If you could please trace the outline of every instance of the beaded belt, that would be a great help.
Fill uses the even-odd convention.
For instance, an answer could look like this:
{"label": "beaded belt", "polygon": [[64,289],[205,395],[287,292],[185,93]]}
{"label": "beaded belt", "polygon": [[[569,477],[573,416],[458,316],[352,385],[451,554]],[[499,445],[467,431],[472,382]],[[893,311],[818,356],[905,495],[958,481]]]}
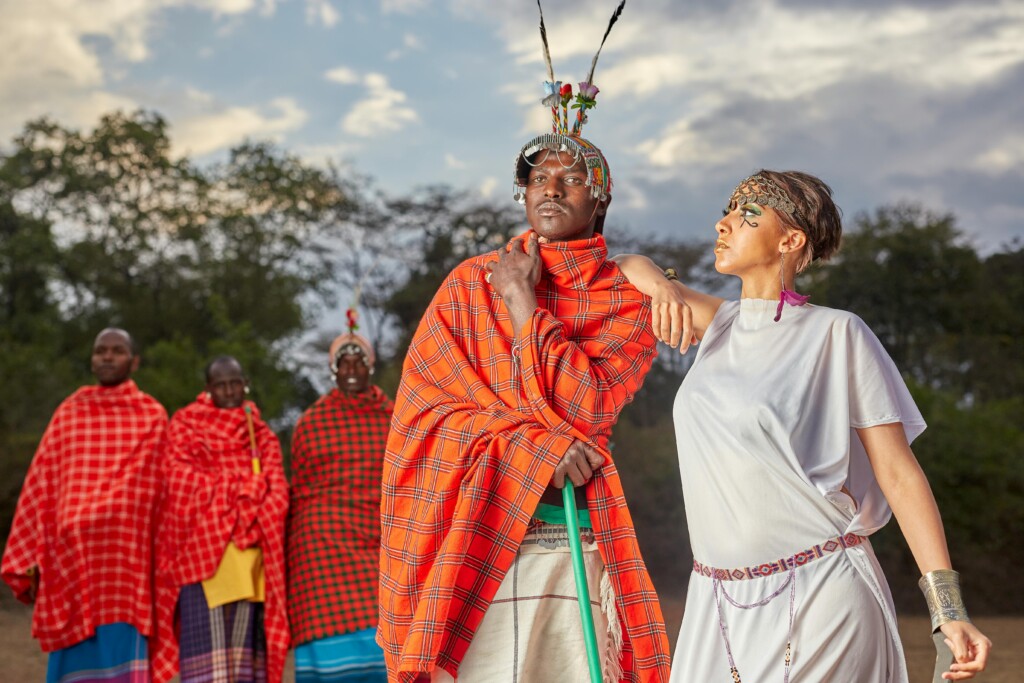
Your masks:
{"label": "beaded belt", "polygon": [[[534,518],[530,522],[525,536],[520,545],[536,545],[549,550],[561,547],[569,547],[568,526],[560,524],[550,524]],[[595,535],[592,528],[580,527],[579,532],[582,543],[595,543]]]}
{"label": "beaded belt", "polygon": [[796,553],[789,557],[758,565],[732,569],[723,569],[710,566],[694,560],[692,570],[706,577],[723,581],[752,579],[764,577],[791,569],[811,562],[839,550],[857,546],[867,541],[866,537],[851,533],[831,538],[822,543]]}

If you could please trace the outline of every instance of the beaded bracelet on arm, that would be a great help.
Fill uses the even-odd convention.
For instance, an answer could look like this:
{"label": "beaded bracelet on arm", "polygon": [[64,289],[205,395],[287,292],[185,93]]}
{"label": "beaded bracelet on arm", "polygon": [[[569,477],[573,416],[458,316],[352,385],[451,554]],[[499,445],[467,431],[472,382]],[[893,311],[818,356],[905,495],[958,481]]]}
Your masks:
{"label": "beaded bracelet on arm", "polygon": [[942,569],[929,572],[920,578],[918,584],[925,597],[931,619],[932,633],[936,632],[943,624],[953,621],[970,621],[962,597],[958,572],[950,569]]}
{"label": "beaded bracelet on arm", "polygon": [[679,279],[678,274],[675,268],[669,267],[664,270],[664,275],[667,280],[672,281],[678,281]]}

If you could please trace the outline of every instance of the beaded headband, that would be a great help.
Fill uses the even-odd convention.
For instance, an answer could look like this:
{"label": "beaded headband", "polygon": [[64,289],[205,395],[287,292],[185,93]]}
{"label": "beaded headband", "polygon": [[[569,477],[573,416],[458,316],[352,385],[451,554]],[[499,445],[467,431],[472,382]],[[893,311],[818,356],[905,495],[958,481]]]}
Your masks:
{"label": "beaded headband", "polygon": [[332,368],[336,373],[341,357],[348,355],[354,355],[359,356],[368,368],[371,364],[366,349],[356,342],[345,342],[337,349],[332,359]]}
{"label": "beaded headband", "polygon": [[538,164],[530,161],[529,157],[539,151],[562,152],[572,155],[574,165],[583,159],[587,172],[587,184],[595,198],[604,201],[612,191],[612,181],[607,162],[600,150],[592,143],[581,137],[582,126],[588,121],[587,110],[596,108],[596,96],[600,90],[593,83],[593,76],[600,53],[612,27],[622,13],[626,0],[621,0],[613,14],[592,62],[586,80],[579,83],[579,89],[571,108],[577,110],[570,130],[569,102],[573,101],[572,84],[555,81],[540,0],[537,0],[540,17],[540,32],[549,80],[544,82],[545,97],[541,101],[542,106],[550,107],[552,118],[552,132],[537,136],[523,146],[516,158],[514,168],[514,200],[525,203],[525,186],[531,167]]}
{"label": "beaded headband", "polygon": [[775,209],[794,217],[798,215],[797,207],[787,192],[771,179],[760,175],[754,175],[745,179],[738,184],[730,196],[730,205],[744,203],[754,203],[758,205]]}

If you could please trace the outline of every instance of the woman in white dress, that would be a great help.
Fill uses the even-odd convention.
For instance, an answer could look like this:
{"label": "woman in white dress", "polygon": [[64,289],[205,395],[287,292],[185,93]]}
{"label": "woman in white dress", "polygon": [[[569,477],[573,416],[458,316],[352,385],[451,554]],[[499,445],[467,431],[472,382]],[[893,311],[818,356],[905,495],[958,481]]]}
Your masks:
{"label": "woman in white dress", "polygon": [[827,184],[805,173],[761,171],[738,185],[716,230],[715,267],[742,280],[741,300],[729,301],[690,290],[641,255],[615,258],[628,278],[653,298],[654,328],[661,339],[684,350],[693,337],[702,343],[675,401],[674,416],[688,527],[695,560],[672,671],[672,681],[727,682],[906,682],[907,674],[889,589],[867,538],[895,515],[920,569],[934,628],[943,632],[956,660],[942,677],[952,681],[971,678],[984,669],[991,642],[967,620],[935,500],[909,445],[926,427],[895,365],[870,329],[853,313],[812,305],[793,291],[794,276],[814,259],[828,259],[840,245],[841,221]]}

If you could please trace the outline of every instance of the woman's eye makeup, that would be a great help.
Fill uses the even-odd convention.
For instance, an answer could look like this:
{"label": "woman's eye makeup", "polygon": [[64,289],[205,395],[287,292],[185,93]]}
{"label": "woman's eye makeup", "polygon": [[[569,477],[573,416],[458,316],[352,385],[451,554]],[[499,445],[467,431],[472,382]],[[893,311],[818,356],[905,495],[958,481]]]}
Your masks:
{"label": "woman's eye makeup", "polygon": [[755,204],[748,203],[743,205],[741,212],[741,215],[744,223],[754,228],[758,227],[758,223],[749,219],[759,217],[763,215],[763,212],[760,207]]}

